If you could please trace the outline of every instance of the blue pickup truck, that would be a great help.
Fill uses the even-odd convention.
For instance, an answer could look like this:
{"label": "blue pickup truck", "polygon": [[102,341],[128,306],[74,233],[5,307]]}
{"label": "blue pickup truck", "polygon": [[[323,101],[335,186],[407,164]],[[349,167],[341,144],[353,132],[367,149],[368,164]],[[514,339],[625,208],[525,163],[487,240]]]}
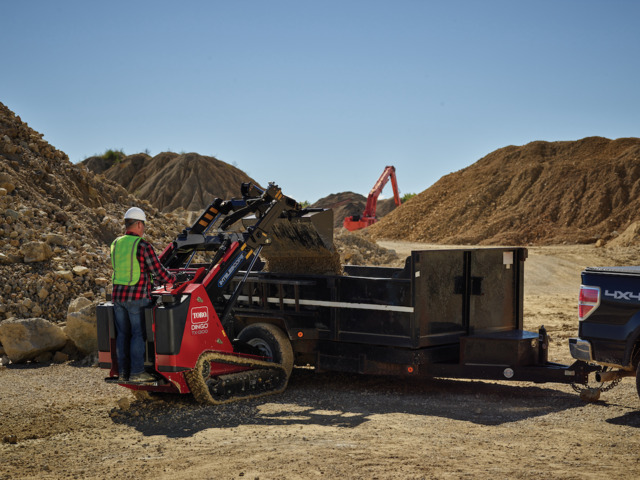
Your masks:
{"label": "blue pickup truck", "polygon": [[616,382],[624,376],[635,376],[637,390],[640,397],[640,267],[588,267],[582,273],[582,283],[579,296],[579,338],[570,338],[570,350],[573,358],[606,367],[596,374],[596,380],[603,382]]}

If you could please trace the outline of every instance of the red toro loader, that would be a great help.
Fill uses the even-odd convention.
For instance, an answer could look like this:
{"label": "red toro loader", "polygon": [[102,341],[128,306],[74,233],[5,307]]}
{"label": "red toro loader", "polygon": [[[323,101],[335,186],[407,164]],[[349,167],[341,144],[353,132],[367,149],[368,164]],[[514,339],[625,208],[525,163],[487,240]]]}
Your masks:
{"label": "red toro loader", "polygon": [[[190,228],[185,229],[159,256],[161,263],[178,276],[178,282],[153,291],[154,306],[145,309],[146,343],[145,370],[156,376],[157,382],[142,384],[119,381],[115,343],[116,336],[112,303],[108,301],[97,306],[99,355],[99,366],[109,370],[107,382],[120,384],[131,389],[164,392],[192,393],[199,401],[206,403],[225,403],[229,401],[282,391],[286,386],[294,362],[291,344],[281,328],[265,323],[248,325],[240,331],[235,330],[233,307],[250,271],[254,268],[264,246],[270,253],[264,256],[274,264],[306,261],[306,266],[313,269],[313,262],[325,265],[336,262],[332,247],[332,213],[321,209],[303,209],[272,183],[265,191],[252,184],[242,184],[243,198],[226,201],[216,199]],[[273,230],[280,231],[281,239],[274,241]],[[235,231],[242,219],[241,231]],[[278,222],[287,224],[278,228]]]}

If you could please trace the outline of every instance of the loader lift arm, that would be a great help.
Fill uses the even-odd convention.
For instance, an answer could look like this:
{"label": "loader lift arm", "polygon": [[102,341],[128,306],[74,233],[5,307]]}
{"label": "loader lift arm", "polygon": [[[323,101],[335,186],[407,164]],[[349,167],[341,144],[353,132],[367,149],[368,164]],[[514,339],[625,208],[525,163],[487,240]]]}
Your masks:
{"label": "loader lift arm", "polygon": [[[185,229],[162,253],[159,258],[162,264],[167,268],[187,271],[195,254],[199,251],[216,253],[204,272],[206,286],[211,298],[220,298],[219,293],[230,278],[266,244],[271,243],[270,233],[275,221],[289,211],[300,211],[301,207],[296,201],[284,195],[276,184],[271,184],[264,190],[252,184],[242,184],[243,198],[224,201],[216,198],[190,228]],[[238,232],[229,231],[236,222],[250,214],[254,214],[257,219],[254,224]],[[217,229],[211,236],[206,233],[217,225]]]}
{"label": "loader lift arm", "polygon": [[350,231],[358,230],[369,226],[377,221],[376,214],[378,198],[387,182],[391,180],[396,207],[401,204],[394,166],[386,166],[382,174],[368,195],[367,202],[363,214],[359,216],[355,215],[344,218],[343,226]]}
{"label": "loader lift arm", "polygon": [[[253,184],[247,183],[241,186],[242,198],[225,201],[216,198],[190,228],[185,229],[160,255],[160,261],[167,268],[177,270],[178,276],[188,284],[190,280],[201,281],[214,305],[228,336],[234,338],[232,311],[238,294],[264,246],[270,251],[279,254],[295,256],[302,255],[311,248],[329,253],[333,250],[331,241],[324,240],[311,222],[300,222],[301,217],[311,217],[326,212],[319,209],[304,209],[294,200],[284,195],[276,184],[271,184],[264,190]],[[213,257],[206,266],[196,265],[193,269],[190,264],[197,252],[213,252]],[[278,221],[288,224],[286,243],[282,248],[278,233],[274,227]],[[242,269],[246,272],[230,297],[227,293],[228,284]],[[255,220],[249,225],[242,225],[241,231],[230,231],[240,220],[244,221],[250,216]],[[211,235],[206,235],[210,230],[214,230]]]}
{"label": "loader lift arm", "polygon": [[[190,228],[185,229],[161,254],[159,258],[162,264],[167,268],[188,268],[193,255],[197,251],[217,251],[225,245],[229,240],[244,243],[253,250],[267,241],[268,231],[278,217],[286,210],[300,210],[300,206],[292,199],[283,195],[276,185],[270,184],[265,191],[250,183],[246,183],[241,186],[242,199],[235,199],[224,201],[216,197]],[[229,231],[232,225],[245,216],[253,213],[260,218],[253,227],[247,228],[245,232],[237,233]],[[207,235],[208,231],[217,225],[215,235]]]}

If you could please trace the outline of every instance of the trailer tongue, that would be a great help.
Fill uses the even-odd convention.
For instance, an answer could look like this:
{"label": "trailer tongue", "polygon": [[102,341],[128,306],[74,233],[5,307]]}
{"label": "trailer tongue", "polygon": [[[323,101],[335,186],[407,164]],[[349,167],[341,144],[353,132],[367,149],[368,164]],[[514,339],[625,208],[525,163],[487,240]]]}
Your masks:
{"label": "trailer tongue", "polygon": [[333,247],[332,211],[304,209],[273,185],[264,190],[244,184],[242,200],[215,200],[192,226],[181,233],[160,256],[162,263],[180,276],[181,282],[154,291],[155,304],[145,311],[147,354],[145,366],[158,380],[147,385],[118,381],[112,303],[98,305],[98,337],[100,366],[110,371],[109,381],[135,390],[192,393],[199,402],[217,404],[284,391],[294,365],[313,365],[317,371],[329,370],[372,374],[571,383],[583,383],[596,368],[580,361],[568,366],[548,362],[546,333],[523,331],[523,283],[526,248],[477,248],[412,252],[402,269],[340,265]]}

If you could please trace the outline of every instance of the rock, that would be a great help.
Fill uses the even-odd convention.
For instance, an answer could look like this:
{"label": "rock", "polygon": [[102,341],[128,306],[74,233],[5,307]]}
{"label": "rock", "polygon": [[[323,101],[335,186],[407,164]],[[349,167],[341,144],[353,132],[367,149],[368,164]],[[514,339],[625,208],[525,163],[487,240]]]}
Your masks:
{"label": "rock", "polygon": [[10,360],[15,363],[23,362],[34,358],[43,352],[60,350],[67,343],[67,337],[60,327],[45,319],[41,318],[29,318],[21,319],[11,318],[0,323],[0,340]]}
{"label": "rock", "polygon": [[5,212],[5,217],[8,219],[17,220],[20,216],[20,214],[16,211],[12,209],[7,209]]}
{"label": "rock", "polygon": [[118,408],[119,408],[124,411],[126,411],[130,409],[130,402],[128,398],[124,397],[121,397],[117,402]]}
{"label": "rock", "polygon": [[9,175],[5,173],[0,173],[0,187],[4,188],[8,192],[6,193],[11,193],[15,188],[15,182],[10,175]]}
{"label": "rock", "polygon": [[28,263],[39,262],[47,260],[53,256],[53,252],[48,244],[44,242],[34,241],[36,242],[28,242],[23,245],[20,249],[21,254],[24,258],[23,262]]}
{"label": "rock", "polygon": [[52,352],[48,351],[40,354],[36,356],[33,360],[38,363],[50,363],[53,357],[53,356]]}
{"label": "rock", "polygon": [[76,298],[70,302],[68,308],[67,313],[75,313],[92,304],[92,302],[85,297],[81,296]]}
{"label": "rock", "polygon": [[60,351],[60,353],[67,355],[70,359],[78,359],[82,356],[74,342],[72,340],[68,340],[65,346]]}
{"label": "rock", "polygon": [[599,400],[601,391],[597,388],[584,388],[580,393],[580,399],[586,402],[595,402]]}
{"label": "rock", "polygon": [[86,275],[89,271],[89,268],[82,266],[76,266],[74,267],[73,268],[73,272],[75,275],[82,276]]}
{"label": "rock", "polygon": [[60,270],[55,272],[55,274],[58,278],[70,281],[74,280],[73,279],[73,275],[71,271],[65,270]]}
{"label": "rock", "polygon": [[50,245],[57,245],[62,246],[66,244],[65,238],[63,235],[51,233],[50,233],[43,235],[44,241]]}
{"label": "rock", "polygon": [[5,196],[9,193],[8,192],[6,188],[2,187],[0,187],[0,197]]}
{"label": "rock", "polygon": [[67,323],[64,332],[73,342],[77,346],[78,350],[84,354],[89,354],[97,352],[97,325],[96,308],[97,304],[92,302],[85,297],[81,296],[72,301],[69,306],[67,313]]}
{"label": "rock", "polygon": [[3,437],[3,441],[4,443],[13,444],[17,444],[17,436],[15,435],[11,434]]}
{"label": "rock", "polygon": [[69,361],[70,357],[66,354],[61,351],[57,351],[53,356],[52,361],[54,363],[64,363],[68,361]]}
{"label": "rock", "polygon": [[612,232],[613,239],[607,243],[609,247],[628,247],[632,245],[637,244],[640,233],[640,222],[633,222],[628,226],[622,234],[620,234],[616,231]]}
{"label": "rock", "polygon": [[57,211],[55,215],[55,220],[59,222],[60,223],[67,223],[69,220],[69,216],[63,211]]}

